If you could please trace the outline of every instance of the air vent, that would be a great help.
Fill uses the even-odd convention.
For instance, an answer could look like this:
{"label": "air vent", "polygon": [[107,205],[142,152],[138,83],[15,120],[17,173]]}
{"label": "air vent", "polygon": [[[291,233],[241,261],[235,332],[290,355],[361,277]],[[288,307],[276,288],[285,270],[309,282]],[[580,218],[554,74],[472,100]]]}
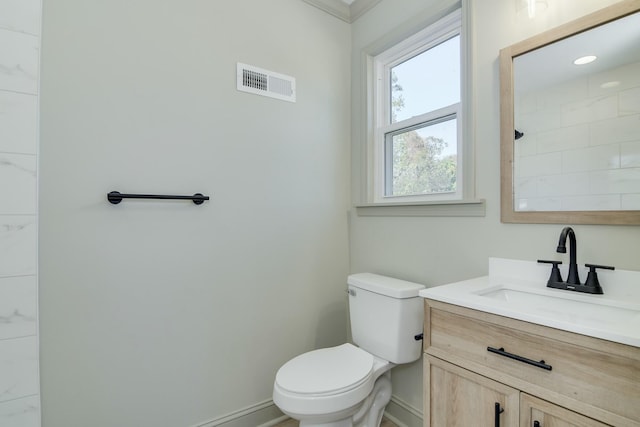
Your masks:
{"label": "air vent", "polygon": [[242,91],[274,98],[292,102],[296,102],[295,82],[295,78],[256,67],[245,64],[237,63],[237,90]]}

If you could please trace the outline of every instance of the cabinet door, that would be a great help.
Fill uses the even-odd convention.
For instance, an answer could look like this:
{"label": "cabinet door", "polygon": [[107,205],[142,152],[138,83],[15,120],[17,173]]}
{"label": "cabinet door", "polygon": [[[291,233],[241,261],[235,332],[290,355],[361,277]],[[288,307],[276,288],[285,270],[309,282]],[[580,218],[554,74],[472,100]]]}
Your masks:
{"label": "cabinet door", "polygon": [[484,426],[517,427],[519,422],[519,391],[512,388],[431,356],[425,355],[424,362],[425,387],[424,422],[425,427],[454,427]]}
{"label": "cabinet door", "polygon": [[607,425],[556,405],[529,395],[522,393],[520,400],[520,417],[521,427],[603,427]]}

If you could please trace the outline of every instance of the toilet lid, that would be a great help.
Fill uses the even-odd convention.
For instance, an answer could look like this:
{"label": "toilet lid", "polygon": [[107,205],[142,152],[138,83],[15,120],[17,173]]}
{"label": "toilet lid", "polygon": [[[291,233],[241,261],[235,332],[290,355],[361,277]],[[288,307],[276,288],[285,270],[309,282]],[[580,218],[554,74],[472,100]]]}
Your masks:
{"label": "toilet lid", "polygon": [[302,394],[324,395],[347,391],[357,387],[371,377],[374,359],[372,355],[361,349],[350,344],[344,344],[336,347],[315,350],[296,357],[281,367],[276,376],[276,382],[281,388],[293,393]]}

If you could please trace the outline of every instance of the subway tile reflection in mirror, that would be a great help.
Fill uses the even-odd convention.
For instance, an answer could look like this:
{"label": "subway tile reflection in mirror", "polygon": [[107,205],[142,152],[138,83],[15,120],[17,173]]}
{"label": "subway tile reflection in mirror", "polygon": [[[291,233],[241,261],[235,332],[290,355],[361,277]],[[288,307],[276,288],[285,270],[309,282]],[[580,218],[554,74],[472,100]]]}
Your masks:
{"label": "subway tile reflection in mirror", "polygon": [[[514,142],[514,211],[581,211],[640,210],[640,50],[634,40],[640,39],[640,12],[524,54],[514,58],[514,114],[515,128],[525,134]],[[589,62],[581,59],[588,56],[598,57]]]}

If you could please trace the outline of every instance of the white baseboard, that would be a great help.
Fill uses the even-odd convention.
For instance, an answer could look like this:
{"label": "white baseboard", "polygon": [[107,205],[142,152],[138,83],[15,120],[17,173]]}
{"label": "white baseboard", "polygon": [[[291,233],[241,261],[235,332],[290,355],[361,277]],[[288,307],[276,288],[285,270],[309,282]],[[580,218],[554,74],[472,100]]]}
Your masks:
{"label": "white baseboard", "polygon": [[287,419],[277,407],[272,400],[267,400],[262,402],[205,422],[192,426],[193,427],[268,427],[275,425]]}
{"label": "white baseboard", "polygon": [[384,416],[399,427],[423,427],[423,413],[396,396],[392,396],[391,400],[386,407]]}
{"label": "white baseboard", "polygon": [[276,425],[280,423],[290,419],[291,418],[286,415],[282,415],[282,416],[270,421],[260,425],[257,427],[271,427]]}
{"label": "white baseboard", "polygon": [[[205,422],[192,426],[195,427],[271,427],[289,418],[279,410],[272,400],[267,400],[262,402]],[[423,413],[396,396],[392,396],[391,400],[385,409],[384,416],[399,427],[423,427]]]}

